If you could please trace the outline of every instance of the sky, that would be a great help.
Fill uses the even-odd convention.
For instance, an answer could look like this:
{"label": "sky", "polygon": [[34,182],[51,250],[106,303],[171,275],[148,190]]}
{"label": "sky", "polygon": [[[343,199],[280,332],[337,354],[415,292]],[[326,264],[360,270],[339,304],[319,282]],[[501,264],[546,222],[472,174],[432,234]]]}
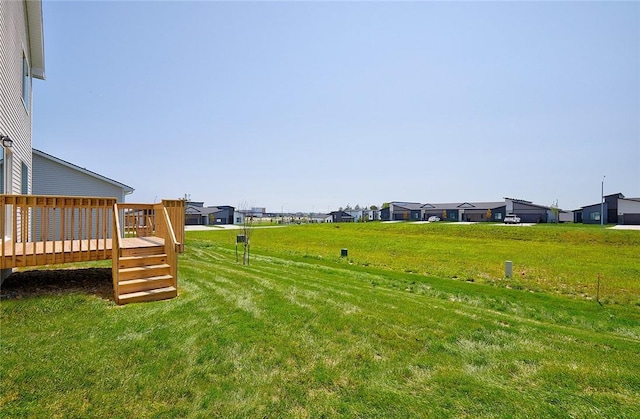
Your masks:
{"label": "sky", "polygon": [[599,202],[603,179],[605,194],[621,192],[628,197],[640,197],[640,2],[354,2],[72,1],[43,1],[46,81],[34,80],[33,145],[39,149],[135,188],[127,202],[153,202],[187,196],[206,205],[231,205],[241,208],[264,207],[273,212],[326,212],[350,205],[370,206],[396,200],[426,203],[493,201],[514,197],[569,210]]}

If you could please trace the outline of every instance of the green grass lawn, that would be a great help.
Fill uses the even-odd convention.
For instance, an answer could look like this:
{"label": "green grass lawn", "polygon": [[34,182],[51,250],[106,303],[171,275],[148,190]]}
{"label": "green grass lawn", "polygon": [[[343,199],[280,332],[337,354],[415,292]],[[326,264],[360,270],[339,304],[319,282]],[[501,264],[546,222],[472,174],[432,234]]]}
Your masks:
{"label": "green grass lawn", "polygon": [[[640,234],[575,228],[426,225],[371,224],[346,226],[307,226],[254,230],[252,264],[247,268],[235,263],[235,232],[219,230],[187,233],[186,253],[180,257],[178,298],[162,302],[118,306],[94,292],[66,292],[3,300],[0,306],[0,410],[3,417],[480,417],[640,417],[640,311],[638,307],[638,266],[632,262]],[[602,306],[591,299],[589,289],[580,292],[579,275],[592,276],[595,268],[603,273],[607,300]],[[506,256],[526,275],[507,282],[499,277]],[[580,259],[565,261],[559,254],[537,262],[537,257],[558,252]],[[602,252],[608,253],[596,264],[587,258]],[[349,258],[338,257],[342,247],[349,248]],[[584,274],[566,273],[570,266]],[[625,299],[622,287],[632,295]],[[565,252],[573,244],[579,249]]]}
{"label": "green grass lawn", "polygon": [[[596,298],[599,274],[601,279],[600,292],[602,302],[640,305],[640,232],[602,229],[597,226],[571,225],[538,225],[531,227],[520,227],[491,224],[460,225],[456,223],[417,224],[413,223],[356,223],[358,224],[312,225],[283,229],[254,229],[252,244],[254,250],[284,257],[297,256],[335,260],[339,258],[341,248],[347,248],[350,256],[345,262],[422,275],[473,281],[537,291]],[[224,236],[205,236],[221,244],[234,243],[236,231],[226,231]],[[504,264],[508,259],[513,262],[514,278],[504,282]]]}

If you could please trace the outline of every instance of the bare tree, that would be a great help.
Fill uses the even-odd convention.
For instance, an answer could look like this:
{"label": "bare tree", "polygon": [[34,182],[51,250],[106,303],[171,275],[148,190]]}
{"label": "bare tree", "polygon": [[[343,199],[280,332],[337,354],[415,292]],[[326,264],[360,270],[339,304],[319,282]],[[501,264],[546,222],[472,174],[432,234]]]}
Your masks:
{"label": "bare tree", "polygon": [[243,214],[242,221],[242,239],[239,239],[238,242],[242,243],[243,249],[243,255],[242,259],[243,265],[248,266],[250,261],[250,246],[251,238],[253,230],[253,214],[249,211],[249,206],[245,201],[239,205],[240,210],[238,211]]}
{"label": "bare tree", "polygon": [[559,221],[559,214],[560,210],[558,205],[558,201],[556,198],[556,201],[550,206],[554,218],[553,222],[556,223],[560,222]]}
{"label": "bare tree", "polygon": [[243,222],[243,231],[245,238],[243,245],[243,265],[249,265],[250,257],[250,241],[251,235],[253,228],[253,214],[245,214]]}

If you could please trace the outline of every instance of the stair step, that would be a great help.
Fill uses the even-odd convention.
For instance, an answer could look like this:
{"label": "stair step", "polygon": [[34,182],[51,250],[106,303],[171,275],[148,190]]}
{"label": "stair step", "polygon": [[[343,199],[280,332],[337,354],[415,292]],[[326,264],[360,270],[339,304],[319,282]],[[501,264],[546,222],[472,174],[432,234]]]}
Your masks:
{"label": "stair step", "polygon": [[147,278],[157,276],[170,274],[170,264],[159,264],[157,265],[143,266],[119,269],[118,272],[118,278],[120,282],[126,280],[134,279]]}
{"label": "stair step", "polygon": [[147,291],[155,289],[168,287],[174,285],[173,277],[170,275],[161,275],[145,278],[125,280],[121,280],[118,285],[118,288],[121,295],[131,293],[142,291]]}
{"label": "stair step", "polygon": [[117,304],[124,304],[137,302],[154,301],[173,298],[177,296],[177,289],[172,286],[169,287],[159,288],[151,290],[135,292],[123,294],[117,297]]}
{"label": "stair step", "polygon": [[160,254],[119,257],[119,268],[121,269],[146,266],[152,265],[167,264],[167,255],[164,253]]}
{"label": "stair step", "polygon": [[164,246],[144,246],[146,247],[125,248],[121,248],[121,257],[128,257],[143,256],[164,254]]}

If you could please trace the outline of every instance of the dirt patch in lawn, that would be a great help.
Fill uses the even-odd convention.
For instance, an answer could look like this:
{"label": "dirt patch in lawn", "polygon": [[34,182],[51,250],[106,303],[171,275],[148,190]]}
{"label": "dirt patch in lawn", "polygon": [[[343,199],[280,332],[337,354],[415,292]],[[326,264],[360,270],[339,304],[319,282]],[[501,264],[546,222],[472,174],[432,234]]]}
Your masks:
{"label": "dirt patch in lawn", "polygon": [[32,270],[16,272],[9,276],[0,287],[0,296],[1,300],[29,298],[44,295],[78,293],[95,295],[104,299],[113,300],[113,294],[112,273],[110,268],[85,268],[79,269]]}

